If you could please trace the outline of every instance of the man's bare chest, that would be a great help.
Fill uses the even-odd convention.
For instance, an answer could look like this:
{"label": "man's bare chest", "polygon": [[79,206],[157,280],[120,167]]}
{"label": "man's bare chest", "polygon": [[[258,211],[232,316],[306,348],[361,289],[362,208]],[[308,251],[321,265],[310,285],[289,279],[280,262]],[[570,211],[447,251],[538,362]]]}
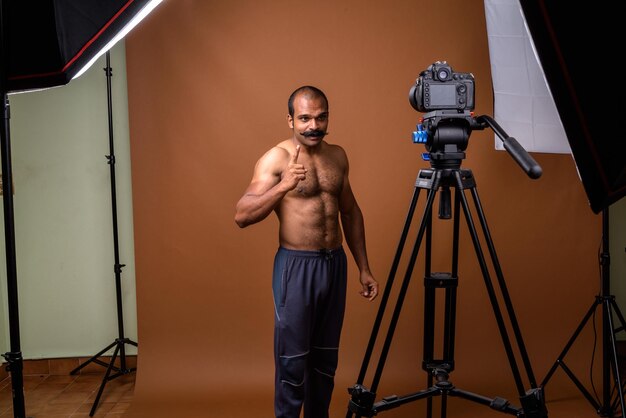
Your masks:
{"label": "man's bare chest", "polygon": [[328,162],[310,162],[302,162],[307,170],[305,179],[299,182],[294,191],[298,195],[302,197],[311,197],[323,194],[329,194],[333,196],[338,196],[341,191],[344,173],[342,169]]}

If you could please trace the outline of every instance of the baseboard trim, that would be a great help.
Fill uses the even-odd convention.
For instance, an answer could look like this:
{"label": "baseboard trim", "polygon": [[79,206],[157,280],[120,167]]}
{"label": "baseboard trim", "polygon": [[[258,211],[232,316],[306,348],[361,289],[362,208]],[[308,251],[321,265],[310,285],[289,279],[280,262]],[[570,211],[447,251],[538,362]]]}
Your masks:
{"label": "baseboard trim", "polygon": [[[34,375],[67,375],[74,369],[91,359],[91,357],[72,357],[70,358],[37,359],[23,360],[23,376]],[[101,374],[106,372],[106,367],[91,361],[79,371],[79,374]],[[135,368],[137,364],[137,355],[126,355],[126,367],[131,368]],[[8,374],[6,362],[0,370],[0,382],[10,375]],[[111,361],[112,356],[102,356],[97,358],[108,365]],[[118,356],[114,365],[119,367],[120,361]]]}

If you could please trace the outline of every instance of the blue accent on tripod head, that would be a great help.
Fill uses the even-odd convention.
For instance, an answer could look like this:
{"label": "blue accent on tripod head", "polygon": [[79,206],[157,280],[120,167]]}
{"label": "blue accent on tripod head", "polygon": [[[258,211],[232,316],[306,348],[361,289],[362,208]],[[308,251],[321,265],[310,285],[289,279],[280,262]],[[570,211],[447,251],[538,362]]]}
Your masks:
{"label": "blue accent on tripod head", "polygon": [[422,157],[423,161],[430,161],[430,153],[428,152],[424,152],[423,154],[422,152]]}
{"label": "blue accent on tripod head", "polygon": [[428,132],[423,128],[423,124],[419,123],[421,124],[416,125],[417,130],[413,132],[413,143],[423,143],[423,144],[427,143],[428,137]]}

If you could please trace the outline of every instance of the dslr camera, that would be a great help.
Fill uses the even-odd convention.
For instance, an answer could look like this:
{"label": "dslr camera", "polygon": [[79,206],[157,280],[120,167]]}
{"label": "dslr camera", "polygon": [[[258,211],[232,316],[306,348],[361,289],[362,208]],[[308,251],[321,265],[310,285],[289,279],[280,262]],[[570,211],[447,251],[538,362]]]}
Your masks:
{"label": "dslr camera", "polygon": [[409,100],[413,108],[420,112],[427,112],[441,110],[456,110],[460,113],[468,110],[470,111],[474,109],[474,77],[472,73],[458,73],[453,71],[446,61],[437,61],[428,67],[427,70],[421,72],[419,76],[416,80],[416,84],[410,89]]}

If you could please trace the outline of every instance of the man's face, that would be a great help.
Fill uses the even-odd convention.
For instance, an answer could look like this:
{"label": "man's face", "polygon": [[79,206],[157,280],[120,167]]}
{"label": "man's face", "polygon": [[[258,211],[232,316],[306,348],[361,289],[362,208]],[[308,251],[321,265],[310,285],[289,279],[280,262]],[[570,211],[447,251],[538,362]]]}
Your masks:
{"label": "man's face", "polygon": [[293,118],[290,114],[287,117],[289,127],[293,129],[295,139],[304,146],[313,147],[321,143],[326,133],[328,122],[328,111],[326,103],[322,97],[309,98],[306,94],[301,94],[295,97],[293,104],[294,110]]}

